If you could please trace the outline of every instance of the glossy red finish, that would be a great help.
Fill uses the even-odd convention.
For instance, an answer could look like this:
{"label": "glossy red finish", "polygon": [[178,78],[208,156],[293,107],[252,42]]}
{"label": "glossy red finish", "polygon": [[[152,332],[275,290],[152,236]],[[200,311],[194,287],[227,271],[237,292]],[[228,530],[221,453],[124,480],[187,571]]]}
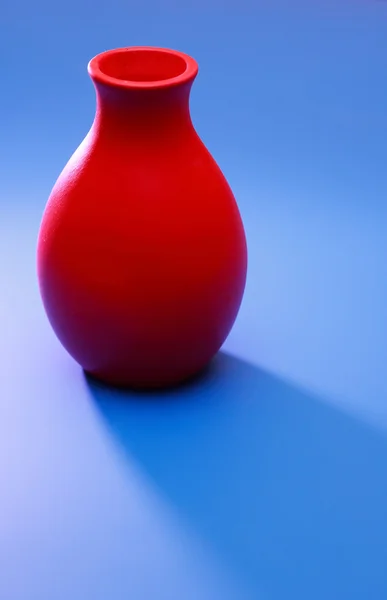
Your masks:
{"label": "glossy red finish", "polygon": [[197,63],[184,53],[163,49],[139,47],[107,51],[90,60],[88,70],[96,88],[97,110],[91,130],[65,167],[53,189],[45,210],[38,241],[38,276],[43,303],[52,326],[63,346],[87,372],[111,384],[138,387],[161,387],[179,383],[204,368],[226,339],[237,315],[245,287],[247,256],[244,230],[235,199],[222,173],[196,133],[190,118],[189,93],[197,71]]}

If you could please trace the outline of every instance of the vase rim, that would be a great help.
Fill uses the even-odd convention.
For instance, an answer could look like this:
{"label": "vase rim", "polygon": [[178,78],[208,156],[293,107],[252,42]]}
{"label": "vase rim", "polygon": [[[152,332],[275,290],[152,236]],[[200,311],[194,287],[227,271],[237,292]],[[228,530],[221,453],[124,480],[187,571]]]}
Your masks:
{"label": "vase rim", "polygon": [[[198,72],[198,64],[192,57],[182,52],[166,48],[147,46],[130,46],[105,51],[93,57],[88,64],[88,72],[93,81],[114,87],[137,90],[146,89],[157,89],[177,86],[193,80],[196,76]],[[181,60],[181,68],[178,73],[171,76],[146,79],[137,78],[135,79],[118,77],[108,73],[104,68],[104,64],[107,60],[112,61],[117,57],[121,60],[123,55],[131,56],[136,53],[145,57],[151,53],[156,57],[158,53],[161,59],[168,59],[176,62],[176,58]]]}

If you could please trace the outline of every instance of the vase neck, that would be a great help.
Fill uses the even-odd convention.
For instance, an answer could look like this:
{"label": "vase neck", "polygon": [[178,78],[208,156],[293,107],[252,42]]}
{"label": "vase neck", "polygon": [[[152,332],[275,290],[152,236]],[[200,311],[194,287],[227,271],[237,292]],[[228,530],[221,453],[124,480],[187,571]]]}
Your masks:
{"label": "vase neck", "polygon": [[140,133],[152,129],[168,129],[178,127],[190,126],[191,122],[189,106],[189,101],[191,82],[170,88],[150,90],[117,89],[98,83],[96,84],[97,106],[95,124],[98,128],[130,131],[133,134],[136,130]]}
{"label": "vase neck", "polygon": [[95,126],[101,130],[130,133],[138,132],[142,134],[155,129],[169,129],[191,124],[189,109],[189,100],[190,90],[198,70],[196,62],[188,55],[171,50],[147,47],[133,47],[108,51],[98,55],[89,62],[88,70],[96,89],[97,99],[97,108]]}

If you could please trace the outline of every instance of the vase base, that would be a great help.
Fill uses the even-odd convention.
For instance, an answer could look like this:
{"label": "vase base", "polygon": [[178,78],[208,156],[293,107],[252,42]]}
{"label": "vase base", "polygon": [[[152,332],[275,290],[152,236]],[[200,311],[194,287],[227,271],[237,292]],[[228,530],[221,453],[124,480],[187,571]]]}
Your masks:
{"label": "vase base", "polygon": [[88,371],[84,369],[83,371],[87,379],[97,384],[118,389],[142,393],[154,393],[177,389],[189,385],[206,377],[210,369],[212,361],[187,375],[172,379],[163,381],[158,380],[152,381],[140,380],[136,381],[130,380],[120,379],[95,372]]}

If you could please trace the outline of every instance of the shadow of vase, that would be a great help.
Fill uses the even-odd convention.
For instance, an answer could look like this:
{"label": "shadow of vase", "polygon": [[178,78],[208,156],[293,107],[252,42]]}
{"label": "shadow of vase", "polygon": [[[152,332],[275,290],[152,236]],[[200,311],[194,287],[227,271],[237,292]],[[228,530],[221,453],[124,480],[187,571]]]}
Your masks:
{"label": "shadow of vase", "polygon": [[299,599],[328,600],[385,600],[387,596],[387,442],[382,434],[313,395],[261,369],[221,352],[205,374],[185,386],[168,391],[147,393],[111,389],[88,377],[87,382],[100,417],[113,439],[130,458],[134,457],[162,494],[212,548],[227,567],[241,576],[254,595],[272,600]]}

